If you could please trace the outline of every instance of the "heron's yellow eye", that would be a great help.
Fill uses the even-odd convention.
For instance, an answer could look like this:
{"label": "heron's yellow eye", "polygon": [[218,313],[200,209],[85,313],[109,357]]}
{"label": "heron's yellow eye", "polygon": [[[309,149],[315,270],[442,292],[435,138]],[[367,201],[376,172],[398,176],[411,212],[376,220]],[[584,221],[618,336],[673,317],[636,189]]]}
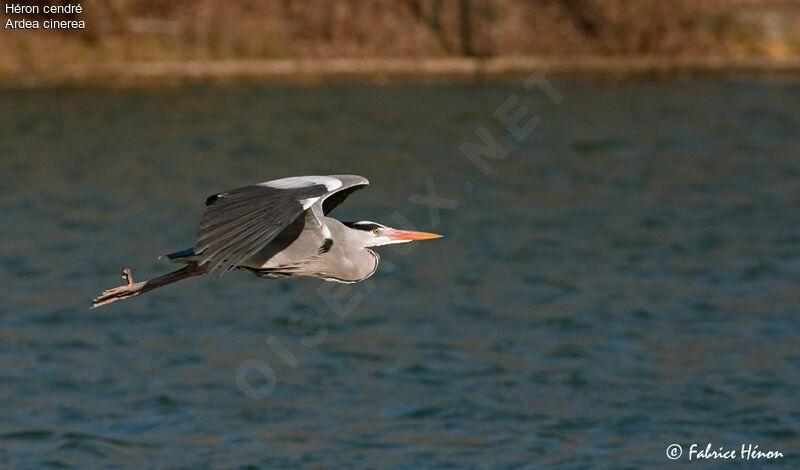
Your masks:
{"label": "heron's yellow eye", "polygon": [[375,235],[379,235],[381,233],[381,229],[380,228],[376,228],[372,230],[372,233]]}

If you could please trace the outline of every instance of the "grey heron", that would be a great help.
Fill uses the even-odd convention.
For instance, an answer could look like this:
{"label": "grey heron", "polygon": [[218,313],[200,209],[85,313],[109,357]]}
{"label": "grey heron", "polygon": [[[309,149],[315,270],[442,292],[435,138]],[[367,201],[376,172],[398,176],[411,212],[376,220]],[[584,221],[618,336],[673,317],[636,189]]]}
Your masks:
{"label": "grey heron", "polygon": [[353,192],[370,184],[366,178],[354,175],[288,177],[213,194],[207,198],[205,211],[201,219],[194,247],[161,257],[186,266],[176,271],[144,282],[134,282],[129,268],[122,272],[128,284],[107,290],[93,300],[93,308],[134,296],[189,277],[210,273],[223,274],[233,269],[243,269],[265,278],[312,277],[334,282],[355,283],[370,277],[377,270],[379,255],[369,248],[379,246],[442,237],[437,234],[392,228],[372,221],[342,222],[327,215]]}

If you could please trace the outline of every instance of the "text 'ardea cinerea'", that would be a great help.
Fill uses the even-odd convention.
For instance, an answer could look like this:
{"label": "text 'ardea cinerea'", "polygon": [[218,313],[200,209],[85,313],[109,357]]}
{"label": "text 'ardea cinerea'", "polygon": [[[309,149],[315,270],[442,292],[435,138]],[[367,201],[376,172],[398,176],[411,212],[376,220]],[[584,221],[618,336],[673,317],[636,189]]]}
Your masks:
{"label": "text 'ardea cinerea'", "polygon": [[395,229],[371,221],[341,222],[326,215],[344,201],[349,194],[368,185],[367,178],[354,175],[288,177],[211,195],[206,201],[206,210],[201,220],[195,247],[166,255],[168,260],[187,264],[184,268],[151,280],[134,283],[129,269],[125,268],[123,276],[129,284],[107,290],[93,300],[93,308],[134,296],[188,277],[214,272],[220,275],[235,268],[246,270],[264,278],[295,277],[315,277],[330,281],[349,283],[363,281],[377,270],[379,257],[370,247],[442,237],[432,233]]}

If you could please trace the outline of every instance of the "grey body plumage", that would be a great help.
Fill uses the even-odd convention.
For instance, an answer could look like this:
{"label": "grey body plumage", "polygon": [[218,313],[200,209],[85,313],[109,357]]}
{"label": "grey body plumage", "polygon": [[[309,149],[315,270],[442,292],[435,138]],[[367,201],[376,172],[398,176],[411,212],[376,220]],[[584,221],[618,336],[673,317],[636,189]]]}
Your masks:
{"label": "grey body plumage", "polygon": [[329,237],[324,236],[314,220],[308,220],[314,216],[307,213],[298,218],[262,250],[237,267],[253,272],[258,276],[268,278],[291,277],[315,277],[327,280],[347,283],[361,281],[372,275],[378,267],[379,257],[374,251],[355,243],[352,231],[338,220],[321,216],[320,221],[331,232]]}
{"label": "grey body plumage", "polygon": [[129,268],[123,271],[128,284],[107,290],[93,300],[93,308],[131,297],[186,278],[211,273],[223,274],[233,269],[246,270],[264,278],[297,277],[312,277],[330,281],[350,283],[366,279],[376,271],[380,258],[370,247],[441,237],[435,234],[395,229],[370,221],[343,223],[327,215],[351,193],[368,185],[367,178],[354,175],[334,175],[330,176],[305,176],[284,178],[213,194],[206,199],[206,209],[200,223],[195,247],[166,255],[169,260],[187,265],[182,269],[147,281],[135,283]]}
{"label": "grey body plumage", "polygon": [[193,249],[166,256],[176,262],[196,262],[222,274],[234,268],[246,270],[264,278],[299,277],[314,277],[337,282],[358,282],[372,275],[377,270],[379,255],[367,247],[434,237],[433,235],[404,238],[384,239],[383,233],[389,231],[407,234],[425,234],[421,232],[396,231],[377,223],[365,221],[347,224],[326,215],[342,202],[351,193],[368,185],[367,178],[354,175],[293,177],[267,182],[215,194],[207,199],[207,209],[201,221],[197,243]]}

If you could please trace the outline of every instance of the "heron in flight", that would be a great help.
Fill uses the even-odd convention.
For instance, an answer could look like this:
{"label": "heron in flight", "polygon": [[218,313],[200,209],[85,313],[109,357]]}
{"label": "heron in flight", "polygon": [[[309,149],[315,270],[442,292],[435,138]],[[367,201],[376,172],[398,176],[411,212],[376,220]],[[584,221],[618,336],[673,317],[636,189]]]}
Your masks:
{"label": "heron in flight", "polygon": [[161,257],[187,266],[174,272],[143,282],[134,282],[128,267],[122,273],[128,284],[107,290],[93,300],[93,308],[138,295],[153,289],[190,277],[210,273],[223,274],[233,269],[247,270],[263,278],[313,277],[335,282],[354,283],[370,277],[377,270],[379,255],[369,248],[379,246],[442,237],[432,233],[395,229],[372,221],[342,222],[327,215],[353,192],[370,184],[366,178],[354,175],[288,177],[218,193],[207,198],[205,212],[201,220],[194,247]]}

